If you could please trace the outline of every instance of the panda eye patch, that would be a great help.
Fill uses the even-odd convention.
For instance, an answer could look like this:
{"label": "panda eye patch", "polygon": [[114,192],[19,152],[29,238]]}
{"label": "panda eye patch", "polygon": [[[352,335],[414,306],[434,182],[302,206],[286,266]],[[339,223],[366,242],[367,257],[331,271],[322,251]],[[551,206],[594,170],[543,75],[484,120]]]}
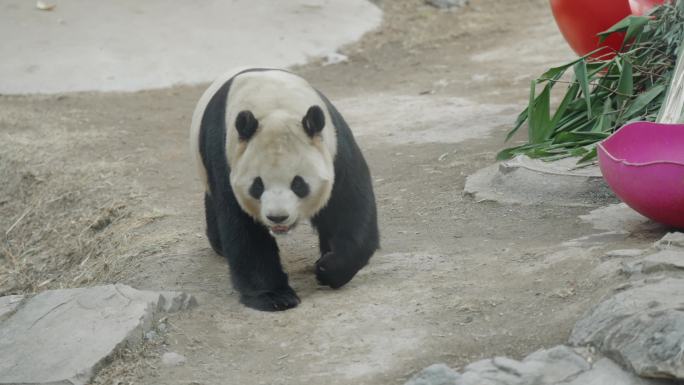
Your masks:
{"label": "panda eye patch", "polygon": [[307,196],[309,194],[310,190],[309,186],[304,180],[301,176],[295,176],[292,181],[291,185],[291,189],[299,198],[303,198]]}
{"label": "panda eye patch", "polygon": [[249,189],[249,194],[256,199],[260,199],[260,198],[264,191],[264,185],[262,179],[258,177],[254,179],[252,184]]}

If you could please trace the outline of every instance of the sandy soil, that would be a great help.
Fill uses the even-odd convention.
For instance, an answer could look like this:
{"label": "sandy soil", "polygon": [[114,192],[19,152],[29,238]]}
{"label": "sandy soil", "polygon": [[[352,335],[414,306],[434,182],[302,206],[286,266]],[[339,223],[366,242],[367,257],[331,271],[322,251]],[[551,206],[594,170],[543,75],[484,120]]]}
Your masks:
{"label": "sandy soil", "polygon": [[[100,384],[399,384],[422,367],[438,361],[457,367],[482,357],[500,355],[519,357],[539,348],[563,343],[579,315],[622,280],[618,274],[597,267],[604,250],[645,246],[662,235],[658,228],[612,243],[590,248],[567,248],[561,243],[596,231],[577,218],[589,209],[552,206],[510,206],[469,200],[461,195],[466,176],[492,162],[502,137],[527,97],[529,81],[545,68],[572,56],[557,33],[544,0],[473,0],[471,6],[456,12],[439,12],[419,0],[378,1],[385,14],[384,26],[345,50],[351,61],[327,67],[316,63],[295,69],[336,102],[356,133],[372,170],[378,200],[383,248],[348,286],[336,291],[317,287],[311,266],[317,257],[316,237],[304,226],[280,244],[292,285],[303,301],[298,308],[282,313],[261,313],[241,307],[230,287],[226,262],[212,253],[203,233],[202,193],[187,152],[187,131],[193,107],[204,87],[185,87],[133,93],[84,93],[49,96],[0,96],[0,238],[0,295],[118,281],[142,288],[185,290],[196,295],[201,305],[194,311],[169,317],[163,339],[119,354],[94,382]],[[171,350],[187,356],[187,364],[170,368],[160,365],[159,354]]]}

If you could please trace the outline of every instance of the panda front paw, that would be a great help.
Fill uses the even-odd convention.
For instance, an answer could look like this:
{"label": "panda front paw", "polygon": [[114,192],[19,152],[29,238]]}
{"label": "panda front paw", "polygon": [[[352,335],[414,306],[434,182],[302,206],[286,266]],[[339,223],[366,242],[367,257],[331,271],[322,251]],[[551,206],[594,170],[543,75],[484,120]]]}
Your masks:
{"label": "panda front paw", "polygon": [[321,257],[316,263],[315,269],[317,281],[322,285],[328,286],[334,289],[340,288],[351,280],[358,270],[349,266],[348,262],[338,256],[333,252],[328,252]]}
{"label": "panda front paw", "polygon": [[279,290],[267,291],[256,294],[241,294],[241,302],[245,305],[256,310],[267,311],[281,311],[296,307],[300,302],[299,298],[292,288],[288,287]]}

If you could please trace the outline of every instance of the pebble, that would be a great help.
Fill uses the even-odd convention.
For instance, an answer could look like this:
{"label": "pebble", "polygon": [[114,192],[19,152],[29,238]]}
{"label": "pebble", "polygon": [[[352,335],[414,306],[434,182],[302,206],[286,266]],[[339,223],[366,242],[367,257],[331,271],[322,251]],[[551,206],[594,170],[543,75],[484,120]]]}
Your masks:
{"label": "pebble", "polygon": [[180,354],[173,352],[167,352],[163,354],[161,359],[162,363],[166,366],[180,366],[186,363],[186,357]]}

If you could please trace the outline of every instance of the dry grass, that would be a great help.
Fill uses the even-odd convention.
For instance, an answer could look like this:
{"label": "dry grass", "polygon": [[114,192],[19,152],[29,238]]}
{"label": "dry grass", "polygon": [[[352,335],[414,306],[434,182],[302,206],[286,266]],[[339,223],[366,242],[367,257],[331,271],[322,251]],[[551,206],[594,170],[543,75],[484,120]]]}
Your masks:
{"label": "dry grass", "polygon": [[[136,230],[159,217],[152,214],[141,215],[138,208],[142,195],[132,184],[121,184],[124,167],[114,162],[84,160],[82,156],[71,156],[77,151],[77,145],[84,134],[65,131],[47,132],[40,130],[0,134],[0,261],[0,295],[32,293],[50,288],[85,286],[96,283],[116,281],[126,262],[138,253],[132,242]],[[91,144],[99,139],[91,137],[86,140]]]}

